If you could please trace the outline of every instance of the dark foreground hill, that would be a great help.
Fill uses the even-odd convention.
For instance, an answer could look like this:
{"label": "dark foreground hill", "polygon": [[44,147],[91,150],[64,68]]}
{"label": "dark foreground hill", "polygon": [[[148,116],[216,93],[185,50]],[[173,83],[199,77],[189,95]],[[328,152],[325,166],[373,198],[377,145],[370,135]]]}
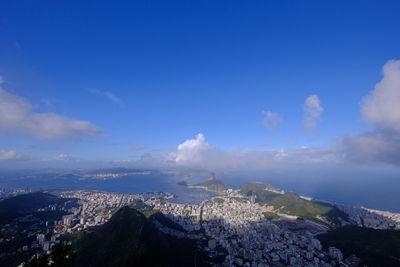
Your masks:
{"label": "dark foreground hill", "polygon": [[33,193],[23,194],[0,201],[0,224],[8,223],[12,220],[18,217],[24,216],[30,214],[34,214],[39,208],[43,208],[50,205],[54,204],[58,204],[67,201],[66,199],[62,199],[54,195],[46,193],[40,192],[35,192]]}
{"label": "dark foreground hill", "polygon": [[83,233],[74,243],[73,247],[76,252],[75,259],[75,266],[179,266],[206,266],[204,259],[200,253],[196,251],[196,243],[189,239],[178,239],[165,234],[158,230],[151,221],[151,216],[148,220],[141,212],[129,207],[123,207],[115,213],[111,219],[105,224],[95,229],[90,233]]}
{"label": "dark foreground hill", "polygon": [[333,230],[327,233],[319,235],[318,238],[320,240],[324,247],[328,247],[333,246],[339,248],[343,253],[345,258],[353,254],[361,258],[360,266],[370,266],[368,267],[380,266],[391,267],[400,266],[400,231],[396,230],[382,230],[352,226],[345,226]]}
{"label": "dark foreground hill", "polygon": [[0,201],[0,240],[3,240],[0,243],[0,266],[16,266],[23,261],[27,260],[34,254],[43,251],[41,247],[34,247],[28,250],[21,250],[22,247],[36,242],[36,234],[42,233],[46,233],[48,229],[46,222],[53,222],[57,220],[61,220],[62,216],[66,214],[65,208],[74,207],[76,200],[70,199],[60,198],[54,195],[42,192],[35,192],[11,197]]}

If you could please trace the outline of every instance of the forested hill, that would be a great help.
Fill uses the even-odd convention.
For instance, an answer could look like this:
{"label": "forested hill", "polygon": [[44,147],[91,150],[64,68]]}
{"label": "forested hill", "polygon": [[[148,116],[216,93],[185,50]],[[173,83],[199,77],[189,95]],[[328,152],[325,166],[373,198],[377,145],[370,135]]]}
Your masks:
{"label": "forested hill", "polygon": [[58,204],[69,200],[67,199],[63,199],[51,194],[40,192],[35,192],[33,193],[23,194],[0,201],[0,224],[8,223],[12,220],[18,217],[33,214],[39,209],[54,204]]}
{"label": "forested hill", "polygon": [[[151,221],[153,217],[146,218],[142,213],[135,209],[130,207],[123,207],[117,211],[107,223],[101,226],[96,228],[90,233],[82,233],[74,242],[74,249],[76,252],[75,266],[178,266],[207,266],[200,255],[196,255],[196,243],[189,239],[179,239],[163,233],[155,227]],[[157,212],[155,216],[161,216]]]}

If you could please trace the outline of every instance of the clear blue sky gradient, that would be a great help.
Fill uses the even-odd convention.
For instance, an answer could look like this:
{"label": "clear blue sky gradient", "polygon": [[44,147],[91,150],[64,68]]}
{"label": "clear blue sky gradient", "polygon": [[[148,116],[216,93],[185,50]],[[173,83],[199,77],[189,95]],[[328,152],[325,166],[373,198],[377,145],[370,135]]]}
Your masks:
{"label": "clear blue sky gradient", "polygon": [[[15,149],[30,155],[44,158],[63,153],[90,159],[118,159],[134,157],[157,148],[163,148],[165,152],[173,150],[177,145],[199,133],[203,133],[209,143],[223,149],[238,147],[258,150],[269,149],[328,145],[344,135],[359,133],[363,128],[360,113],[360,102],[381,78],[381,68],[389,59],[400,59],[400,1],[53,1],[2,1],[0,17],[0,74],[6,82],[4,88],[35,103],[39,112],[52,112],[91,122],[105,130],[107,134],[101,137],[85,138],[81,142],[36,140],[32,137],[17,135],[0,135],[0,149]],[[307,96],[317,94],[324,109],[319,125],[312,132],[304,130],[302,106]],[[268,110],[281,114],[283,123],[272,132],[263,127],[263,112]],[[84,88],[94,88],[112,93],[122,99],[123,106],[117,105],[106,98],[92,94]],[[130,147],[141,144],[146,146],[145,150],[133,151]],[[51,99],[54,105],[43,105],[43,99]]]}

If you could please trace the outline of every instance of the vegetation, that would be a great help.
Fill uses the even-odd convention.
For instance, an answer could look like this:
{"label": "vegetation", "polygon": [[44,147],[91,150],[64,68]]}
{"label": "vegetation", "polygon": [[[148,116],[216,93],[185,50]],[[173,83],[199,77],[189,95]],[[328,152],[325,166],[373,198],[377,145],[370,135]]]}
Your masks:
{"label": "vegetation", "polygon": [[75,266],[193,266],[196,259],[198,266],[205,266],[204,256],[195,249],[196,243],[189,239],[178,239],[164,234],[155,227],[150,221],[152,219],[159,219],[158,216],[164,220],[168,220],[167,218],[161,217],[160,213],[154,213],[148,220],[141,212],[129,207],[125,207],[118,210],[107,223],[94,229],[89,233],[85,233],[77,238],[74,242],[74,248],[76,251],[76,257]]}
{"label": "vegetation", "polygon": [[38,210],[53,204],[62,205],[66,207],[73,206],[76,200],[67,199],[63,199],[51,194],[40,192],[33,192],[35,193],[24,194],[8,198],[0,201],[0,224],[7,224],[12,223],[12,227],[4,227],[0,229],[0,239],[9,239],[9,242],[0,242],[0,252],[8,254],[0,257],[0,266],[15,266],[24,261],[31,258],[33,254],[39,251],[35,250],[21,251],[17,253],[12,253],[20,249],[24,245],[32,243],[37,237],[29,233],[41,232],[45,232],[46,228],[44,222],[47,221],[60,220],[62,216],[66,214],[66,211],[58,209],[54,210]]}
{"label": "vegetation", "polygon": [[[129,205],[130,207],[135,209],[141,212],[146,218],[150,218],[152,216],[157,213],[159,213],[159,210],[154,209],[150,206],[146,205],[143,201],[139,200],[136,200]],[[119,208],[115,210],[113,214],[117,212],[119,209]]]}
{"label": "vegetation", "polygon": [[247,200],[243,198],[239,197],[233,197],[230,199],[233,199],[239,202],[245,203]]}
{"label": "vegetation", "polygon": [[301,198],[296,194],[292,193],[286,193],[277,197],[271,201],[270,205],[273,205],[275,209],[280,209],[280,212],[305,218],[313,220],[318,219],[319,221],[319,216],[327,217],[330,220],[335,223],[339,223],[338,218],[347,219],[347,215],[339,210],[335,207],[331,205],[323,203],[313,201],[309,201]]}
{"label": "vegetation", "polygon": [[157,213],[159,213],[159,210],[153,209],[149,209],[151,210],[145,210],[142,212],[143,214],[146,218],[150,218],[152,216]]}
{"label": "vegetation", "polygon": [[139,200],[135,200],[134,202],[130,203],[130,205],[129,206],[135,209],[143,211],[144,210],[149,209],[151,208],[147,206],[143,201]]}
{"label": "vegetation", "polygon": [[51,250],[50,254],[41,256],[35,256],[24,264],[23,266],[28,267],[43,267],[47,266],[60,267],[68,267],[72,265],[75,259],[75,255],[72,251],[71,246],[61,243],[53,246]]}
{"label": "vegetation", "polygon": [[247,183],[242,187],[240,191],[242,195],[249,196],[255,193],[256,197],[256,202],[263,203],[268,203],[266,202],[271,201],[274,199],[279,196],[279,194],[271,191],[264,190],[264,188],[257,184],[249,183]]}
{"label": "vegetation", "polygon": [[344,226],[336,229],[324,234],[322,234],[317,237],[325,247],[333,246],[339,248],[343,253],[345,258],[353,254],[354,254],[361,259],[360,266],[388,266],[386,267],[395,266],[400,266],[400,231],[392,230],[379,230],[368,228],[364,228],[353,226]]}
{"label": "vegetation", "polygon": [[208,180],[204,182],[195,185],[197,186],[201,186],[205,187],[209,190],[214,191],[223,191],[227,189],[228,189],[225,184],[221,181],[216,179],[214,175],[210,176]]}
{"label": "vegetation", "polygon": [[264,217],[271,220],[275,219],[279,219],[281,217],[275,213],[271,212],[263,212]]}
{"label": "vegetation", "polygon": [[23,216],[31,214],[37,215],[43,218],[43,216],[50,216],[50,213],[37,212],[36,210],[47,206],[53,204],[61,203],[69,200],[59,198],[56,196],[51,194],[40,192],[35,192],[33,193],[23,194],[0,201],[0,224],[4,224],[8,223],[14,219]]}
{"label": "vegetation", "polygon": [[182,232],[187,232],[181,225],[167,218],[165,215],[158,211],[150,216],[149,218],[152,220],[156,220],[160,223],[169,228]]}
{"label": "vegetation", "polygon": [[256,195],[256,200],[259,204],[272,206],[277,209],[282,213],[301,217],[313,220],[321,220],[321,216],[328,218],[332,222],[336,224],[340,223],[339,217],[344,220],[347,220],[347,215],[331,205],[324,203],[302,199],[301,197],[294,193],[287,193],[281,194],[269,191],[256,184],[246,184],[241,188],[241,193],[246,196]]}

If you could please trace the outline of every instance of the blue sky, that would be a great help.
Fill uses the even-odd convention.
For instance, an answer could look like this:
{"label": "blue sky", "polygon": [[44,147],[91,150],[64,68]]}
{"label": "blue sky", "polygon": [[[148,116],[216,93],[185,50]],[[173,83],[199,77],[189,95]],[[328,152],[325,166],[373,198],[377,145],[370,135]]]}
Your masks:
{"label": "blue sky", "polygon": [[[0,149],[4,154],[13,151],[24,159],[23,164],[29,165],[29,161],[54,159],[61,155],[88,160],[114,160],[137,159],[145,153],[169,156],[177,151],[177,146],[201,133],[206,137],[206,143],[219,151],[276,151],[282,149],[295,149],[303,146],[320,148],[334,146],[347,136],[361,136],[373,127],[380,127],[381,121],[373,121],[376,125],[365,125],[360,110],[363,98],[369,94],[382,79],[382,67],[390,60],[400,59],[399,1],[139,1],[5,1],[0,17],[0,73],[3,90],[30,103],[35,114],[55,114],[90,123],[90,131],[54,137],[39,135],[26,128],[20,129],[0,125]],[[321,110],[315,119],[315,127],[307,128],[304,124],[304,103],[311,94],[317,96]],[[273,129],[264,126],[264,116],[268,110],[280,118]]]}

